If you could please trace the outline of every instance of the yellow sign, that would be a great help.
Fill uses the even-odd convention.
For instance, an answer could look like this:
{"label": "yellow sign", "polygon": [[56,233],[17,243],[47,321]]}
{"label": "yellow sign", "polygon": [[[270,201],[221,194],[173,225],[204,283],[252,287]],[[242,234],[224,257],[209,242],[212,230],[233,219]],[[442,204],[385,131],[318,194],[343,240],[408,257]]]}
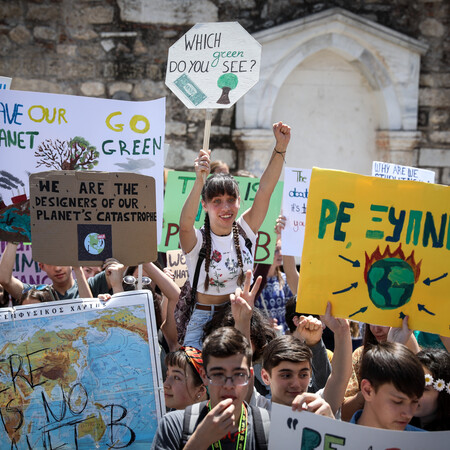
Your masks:
{"label": "yellow sign", "polygon": [[306,227],[298,291],[297,312],[324,314],[327,301],[332,301],[334,315],[373,324],[400,327],[403,315],[409,315],[409,328],[450,336],[450,190],[448,186],[436,185],[413,181],[402,181],[383,179],[336,171],[314,168],[312,174],[307,208]]}

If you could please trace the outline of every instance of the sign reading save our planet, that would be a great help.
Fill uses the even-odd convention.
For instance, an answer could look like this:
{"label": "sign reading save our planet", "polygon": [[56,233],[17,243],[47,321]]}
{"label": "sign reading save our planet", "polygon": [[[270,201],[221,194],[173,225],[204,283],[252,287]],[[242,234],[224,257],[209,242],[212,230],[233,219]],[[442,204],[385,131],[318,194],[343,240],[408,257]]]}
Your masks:
{"label": "sign reading save our planet", "polygon": [[306,313],[324,314],[327,301],[332,301],[334,315],[373,324],[399,327],[403,317],[409,315],[409,328],[450,336],[450,275],[450,226],[448,206],[450,202],[450,187],[419,182],[382,179],[337,171],[314,168],[312,173],[308,198],[308,206],[298,294],[297,310]]}
{"label": "sign reading save our planet", "polygon": [[253,86],[257,83],[259,76],[261,53],[261,46],[238,22],[225,22],[223,23],[199,23],[194,26],[169,49],[166,77],[166,84],[183,103],[187,107],[191,109],[210,109],[229,108]]}

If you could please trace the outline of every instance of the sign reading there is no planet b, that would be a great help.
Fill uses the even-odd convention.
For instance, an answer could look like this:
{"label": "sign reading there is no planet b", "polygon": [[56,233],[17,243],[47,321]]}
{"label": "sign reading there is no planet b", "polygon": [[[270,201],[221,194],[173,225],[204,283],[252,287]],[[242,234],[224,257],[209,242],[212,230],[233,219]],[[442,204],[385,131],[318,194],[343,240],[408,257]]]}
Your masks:
{"label": "sign reading there is no planet b", "polygon": [[225,22],[221,23],[199,23],[194,26],[169,49],[166,76],[166,84],[179,99],[190,109],[222,109],[230,107],[252,87],[256,84],[259,79],[261,52],[261,46],[238,22]]}
{"label": "sign reading there is no planet b", "polygon": [[108,258],[114,257],[125,265],[136,265],[156,259],[157,253],[155,181],[153,177],[131,173],[117,172],[69,171],[49,171],[30,175],[30,210],[33,260],[48,264],[64,266],[81,265],[100,265]]}

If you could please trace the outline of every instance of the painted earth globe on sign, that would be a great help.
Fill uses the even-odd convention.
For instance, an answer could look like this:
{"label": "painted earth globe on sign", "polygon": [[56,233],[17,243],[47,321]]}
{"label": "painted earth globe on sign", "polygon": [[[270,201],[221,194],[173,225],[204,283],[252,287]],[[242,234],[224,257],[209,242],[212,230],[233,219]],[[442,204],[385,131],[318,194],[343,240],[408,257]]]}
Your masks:
{"label": "painted earth globe on sign", "polygon": [[86,237],[84,241],[84,244],[86,249],[90,254],[97,255],[101,253],[104,250],[105,246],[105,242],[104,235],[100,235],[97,233],[89,233]]}
{"label": "painted earth globe on sign", "polygon": [[399,308],[409,302],[413,293],[415,283],[417,282],[420,271],[420,263],[415,265],[413,253],[409,258],[405,257],[400,247],[392,254],[388,247],[382,256],[377,248],[370,259],[366,258],[366,279],[369,296],[374,305],[378,308],[387,310]]}

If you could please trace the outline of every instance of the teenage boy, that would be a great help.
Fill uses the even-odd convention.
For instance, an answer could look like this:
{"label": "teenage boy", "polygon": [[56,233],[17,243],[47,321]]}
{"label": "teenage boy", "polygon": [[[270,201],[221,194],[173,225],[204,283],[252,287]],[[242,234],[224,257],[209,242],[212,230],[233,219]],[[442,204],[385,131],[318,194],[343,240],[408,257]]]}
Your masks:
{"label": "teenage boy", "polygon": [[365,401],[363,409],[356,412],[351,419],[350,423],[391,430],[404,431],[424,431],[409,424],[418,406],[418,402],[424,391],[424,383],[423,368],[417,357],[406,346],[397,343],[385,342],[372,347],[363,355],[360,367],[360,388]]}
{"label": "teenage boy", "polygon": [[332,362],[333,370],[321,394],[307,394],[311,379],[312,367],[311,368],[312,353],[308,346],[294,335],[280,336],[270,342],[263,353],[263,368],[261,374],[264,382],[271,387],[272,401],[288,406],[292,405],[294,410],[306,403],[308,410],[316,413],[333,417],[341,406],[352,368],[351,361],[352,349],[350,332],[348,322],[343,319],[336,319],[331,314],[331,304],[328,303],[325,315],[320,318],[335,333],[335,352]]}
{"label": "teenage boy", "polygon": [[164,416],[159,424],[153,443],[153,449],[176,450],[183,448],[187,450],[200,450],[212,447],[224,450],[237,448],[251,450],[267,448],[269,419],[266,411],[256,407],[250,407],[243,401],[247,394],[249,380],[253,373],[251,365],[251,348],[248,341],[242,333],[233,327],[224,327],[216,330],[205,339],[202,350],[203,358],[202,378],[209,391],[210,401],[197,404],[189,407],[184,411],[176,411],[168,413]]}

